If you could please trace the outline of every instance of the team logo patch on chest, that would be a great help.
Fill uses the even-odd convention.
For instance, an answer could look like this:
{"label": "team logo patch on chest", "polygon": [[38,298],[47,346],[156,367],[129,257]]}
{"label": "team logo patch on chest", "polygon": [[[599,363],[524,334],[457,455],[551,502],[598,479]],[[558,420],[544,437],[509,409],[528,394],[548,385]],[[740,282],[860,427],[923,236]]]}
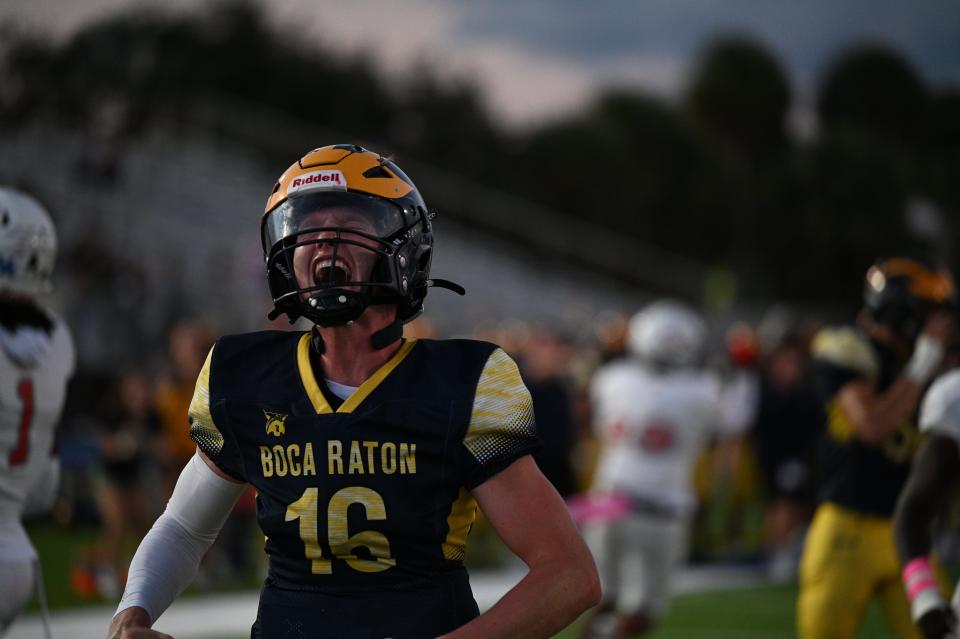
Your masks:
{"label": "team logo patch on chest", "polygon": [[265,410],[263,411],[266,421],[265,429],[267,434],[279,437],[285,433],[285,422],[288,416],[288,415],[279,413],[271,412]]}

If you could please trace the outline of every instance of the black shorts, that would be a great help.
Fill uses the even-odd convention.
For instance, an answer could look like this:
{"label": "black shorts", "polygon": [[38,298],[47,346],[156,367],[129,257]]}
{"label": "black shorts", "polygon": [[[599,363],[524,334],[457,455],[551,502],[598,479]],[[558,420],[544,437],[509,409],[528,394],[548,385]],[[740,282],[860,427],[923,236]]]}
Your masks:
{"label": "black shorts", "polygon": [[399,588],[357,592],[324,592],[291,590],[278,587],[268,580],[261,592],[257,618],[251,630],[251,639],[394,639],[423,639],[436,637],[464,625],[479,614],[465,570],[405,584]]}

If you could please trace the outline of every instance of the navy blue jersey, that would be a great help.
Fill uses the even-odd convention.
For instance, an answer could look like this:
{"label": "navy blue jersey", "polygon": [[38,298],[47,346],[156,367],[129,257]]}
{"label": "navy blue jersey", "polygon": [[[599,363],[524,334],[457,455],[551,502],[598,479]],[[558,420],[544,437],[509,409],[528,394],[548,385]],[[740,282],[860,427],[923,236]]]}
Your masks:
{"label": "navy blue jersey", "polygon": [[[477,509],[469,491],[537,447],[531,399],[512,360],[493,344],[469,340],[405,341],[395,355],[334,411],[310,362],[310,333],[264,332],[221,338],[213,348],[200,375],[190,413],[192,438],[222,471],[256,487],[258,520],[265,536],[270,568],[255,631],[265,636],[328,637],[429,636],[452,630],[478,614],[463,567],[467,536]],[[305,625],[304,634],[284,635],[288,623]]]}
{"label": "navy blue jersey", "polygon": [[857,438],[851,425],[836,401],[837,394],[844,385],[856,379],[868,379],[877,391],[883,393],[895,380],[901,368],[893,352],[882,344],[857,331],[847,328],[821,330],[812,344],[815,380],[826,405],[827,425],[823,449],[823,482],[821,498],[857,512],[884,517],[892,516],[896,501],[909,473],[911,460],[920,440],[915,423],[907,419],[880,444],[869,444]]}

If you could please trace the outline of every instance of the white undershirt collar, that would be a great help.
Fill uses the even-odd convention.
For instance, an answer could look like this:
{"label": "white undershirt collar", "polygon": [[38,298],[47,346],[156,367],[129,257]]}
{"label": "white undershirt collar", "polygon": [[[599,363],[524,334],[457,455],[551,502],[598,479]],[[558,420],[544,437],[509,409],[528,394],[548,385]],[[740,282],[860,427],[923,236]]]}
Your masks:
{"label": "white undershirt collar", "polygon": [[359,387],[346,385],[338,383],[327,378],[325,378],[325,383],[330,391],[341,400],[345,400],[351,396]]}

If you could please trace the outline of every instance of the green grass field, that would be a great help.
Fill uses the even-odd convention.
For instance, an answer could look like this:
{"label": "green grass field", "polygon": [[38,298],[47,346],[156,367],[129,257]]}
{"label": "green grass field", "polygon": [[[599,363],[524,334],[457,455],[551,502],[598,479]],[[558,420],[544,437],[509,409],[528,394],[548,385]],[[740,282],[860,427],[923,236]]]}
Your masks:
{"label": "green grass field", "polygon": [[[794,603],[797,589],[793,586],[776,586],[678,596],[673,602],[671,610],[658,630],[648,635],[649,639],[792,639],[795,635],[793,628]],[[866,639],[896,639],[886,630],[877,608],[871,607],[860,630],[859,637]],[[557,635],[555,639],[578,639],[580,623],[579,622]],[[245,635],[233,635],[209,639],[246,639]]]}
{"label": "green grass field", "polygon": [[[794,610],[797,592],[795,585],[775,586],[683,595],[675,598],[668,614],[657,631],[647,636],[651,639],[791,639],[795,636],[794,627]],[[860,630],[859,637],[874,639],[896,639],[887,631],[877,608],[872,605]],[[575,639],[578,635],[579,622],[558,635],[557,639]]]}

